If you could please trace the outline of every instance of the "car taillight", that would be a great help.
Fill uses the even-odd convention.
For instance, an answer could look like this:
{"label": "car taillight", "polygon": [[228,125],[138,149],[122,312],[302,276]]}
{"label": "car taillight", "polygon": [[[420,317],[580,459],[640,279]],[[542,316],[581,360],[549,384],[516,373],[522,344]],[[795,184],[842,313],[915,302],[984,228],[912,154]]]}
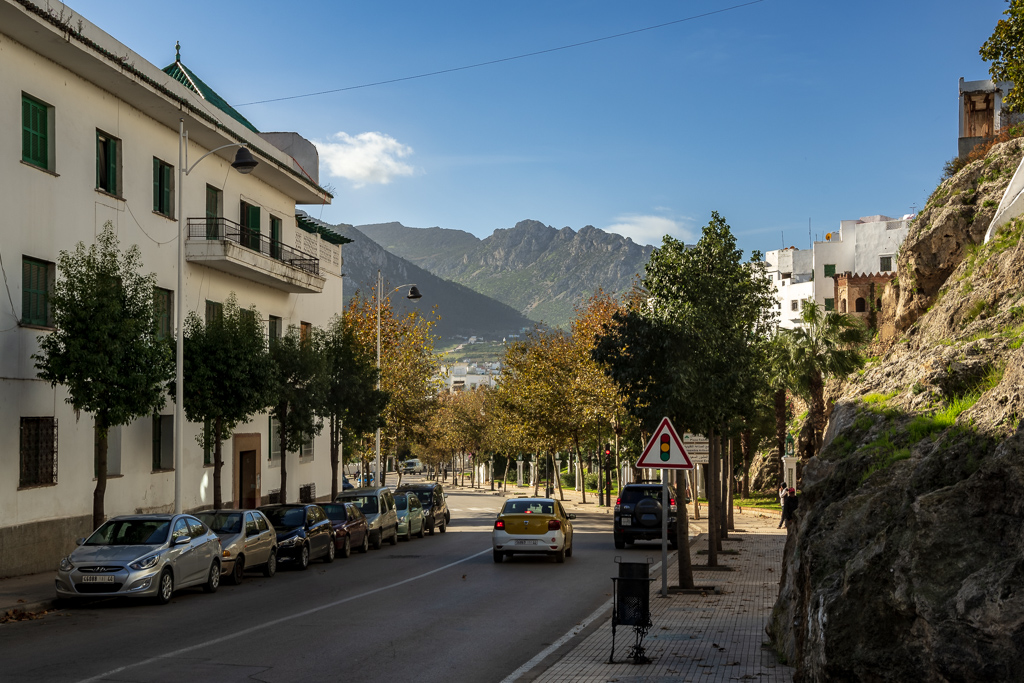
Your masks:
{"label": "car taillight", "polygon": [[621,505],[621,497],[617,497],[615,505],[617,505],[615,506]]}
{"label": "car taillight", "polygon": [[557,530],[561,528],[561,524],[560,520],[554,519],[548,521],[548,530]]}
{"label": "car taillight", "polygon": [[502,520],[497,520],[494,525],[494,529],[499,530],[504,530],[505,526],[504,521]]}

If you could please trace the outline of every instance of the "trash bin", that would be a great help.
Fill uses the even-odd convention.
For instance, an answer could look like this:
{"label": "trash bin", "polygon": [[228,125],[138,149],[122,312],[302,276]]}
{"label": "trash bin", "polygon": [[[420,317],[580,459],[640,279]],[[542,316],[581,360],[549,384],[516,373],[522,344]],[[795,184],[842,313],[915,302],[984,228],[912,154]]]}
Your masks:
{"label": "trash bin", "polygon": [[642,641],[652,625],[650,614],[649,594],[651,580],[649,574],[650,567],[649,563],[627,562],[619,562],[619,577],[612,577],[614,597],[612,620],[612,650],[608,663],[614,663],[615,635],[616,626],[620,625],[633,626],[636,638],[635,643],[628,655],[635,664],[646,663],[650,661],[646,656]]}

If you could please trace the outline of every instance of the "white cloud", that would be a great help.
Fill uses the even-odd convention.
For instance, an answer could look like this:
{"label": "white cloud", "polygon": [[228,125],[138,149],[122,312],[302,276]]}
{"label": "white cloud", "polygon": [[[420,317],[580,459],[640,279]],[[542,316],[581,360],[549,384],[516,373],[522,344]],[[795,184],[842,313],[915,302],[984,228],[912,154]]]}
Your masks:
{"label": "white cloud", "polygon": [[337,132],[327,141],[315,142],[321,160],[325,165],[330,176],[351,180],[356,188],[371,184],[389,184],[396,176],[408,176],[414,174],[414,167],[400,160],[412,155],[413,151],[411,147],[402,144],[389,135],[377,132],[365,132],[354,136],[343,132]]}
{"label": "white cloud", "polygon": [[635,243],[656,246],[660,246],[663,236],[667,234],[677,239],[690,243],[696,242],[696,238],[692,231],[686,228],[683,221],[656,215],[648,215],[627,214],[618,217],[616,223],[605,228],[606,231],[613,232],[631,238]]}

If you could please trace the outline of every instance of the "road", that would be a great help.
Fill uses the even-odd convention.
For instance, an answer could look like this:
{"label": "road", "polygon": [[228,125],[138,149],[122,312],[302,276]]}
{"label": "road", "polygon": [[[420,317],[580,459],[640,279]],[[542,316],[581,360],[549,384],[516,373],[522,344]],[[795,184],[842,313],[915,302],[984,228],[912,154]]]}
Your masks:
{"label": "road", "polygon": [[[500,681],[609,600],[616,554],[611,541],[610,515],[589,505],[578,512],[574,556],[561,566],[542,558],[516,557],[496,566],[491,558],[490,531],[494,516],[505,498],[486,491],[455,489],[448,500],[453,522],[447,531],[327,564],[315,563],[306,572],[282,569],[271,580],[251,572],[240,586],[223,585],[214,596],[193,588],[178,593],[167,607],[125,600],[103,600],[46,615],[43,619],[0,625],[1,680],[42,682],[129,681],[160,683],[218,681],[331,681],[348,678],[361,681],[472,682]],[[647,556],[660,560],[657,545],[628,553],[632,562]]]}

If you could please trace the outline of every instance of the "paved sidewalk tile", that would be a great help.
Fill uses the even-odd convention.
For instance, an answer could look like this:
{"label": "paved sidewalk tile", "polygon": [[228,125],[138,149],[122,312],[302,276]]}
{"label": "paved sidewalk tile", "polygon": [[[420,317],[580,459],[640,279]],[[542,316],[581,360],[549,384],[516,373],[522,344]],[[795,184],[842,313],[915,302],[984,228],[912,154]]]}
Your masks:
{"label": "paved sidewalk tile", "polygon": [[[758,681],[762,683],[792,682],[794,670],[778,662],[774,652],[763,645],[767,639],[764,630],[777,594],[785,535],[772,518],[749,514],[735,514],[737,531],[729,533],[731,538],[742,539],[723,542],[723,550],[735,550],[738,554],[719,554],[719,564],[734,567],[730,572],[701,570],[694,567],[695,585],[714,585],[722,594],[660,596],[661,577],[651,585],[651,607],[653,627],[643,643],[651,663],[635,665],[626,660],[627,651],[634,641],[633,627],[619,626],[616,631],[615,661],[623,663],[609,664],[612,634],[610,618],[552,666],[533,679],[540,682],[604,683],[608,682],[637,683],[668,681]],[[691,546],[691,558],[695,565],[706,563],[707,536],[703,535]],[[674,561],[669,568],[669,585],[677,582],[678,574]]]}

